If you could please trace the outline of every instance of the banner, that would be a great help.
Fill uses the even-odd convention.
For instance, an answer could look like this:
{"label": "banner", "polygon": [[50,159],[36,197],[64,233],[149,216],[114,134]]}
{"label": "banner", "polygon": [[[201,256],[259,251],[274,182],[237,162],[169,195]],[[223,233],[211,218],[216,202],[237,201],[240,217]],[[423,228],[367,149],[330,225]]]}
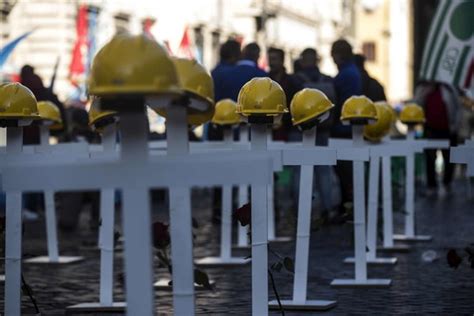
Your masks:
{"label": "banner", "polygon": [[183,36],[179,45],[177,55],[180,57],[182,57],[190,59],[194,59],[194,54],[191,45],[191,41],[188,28],[187,26],[184,31]]}
{"label": "banner", "polygon": [[73,49],[71,62],[69,68],[69,78],[73,85],[77,85],[85,79],[86,60],[87,56],[88,48],[88,22],[87,16],[88,14],[86,5],[81,5],[78,13],[76,25],[76,30],[77,38]]}
{"label": "banner", "polygon": [[467,88],[472,85],[472,81],[474,66],[474,53],[473,49],[474,41],[474,1],[450,0],[440,0],[426,41],[422,58],[422,63],[419,76],[421,80],[435,81],[448,83],[460,88]]}
{"label": "banner", "polygon": [[151,31],[151,29],[155,23],[156,21],[155,19],[151,18],[145,18],[142,22],[142,30],[145,35],[152,39],[154,39],[154,37]]}
{"label": "banner", "polygon": [[32,31],[28,32],[27,32],[11,41],[5,45],[5,46],[0,49],[0,69],[1,69],[17,45],[32,33],[34,32]]}

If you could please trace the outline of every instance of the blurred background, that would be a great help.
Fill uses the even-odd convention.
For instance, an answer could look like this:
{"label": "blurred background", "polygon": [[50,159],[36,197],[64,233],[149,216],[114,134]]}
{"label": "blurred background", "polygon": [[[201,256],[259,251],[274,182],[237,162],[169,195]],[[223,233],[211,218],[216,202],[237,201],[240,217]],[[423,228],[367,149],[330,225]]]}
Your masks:
{"label": "blurred background", "polygon": [[[435,0],[414,1],[406,0],[308,0],[302,1],[280,0],[214,0],[188,1],[184,0],[162,1],[138,0],[1,0],[0,5],[0,48],[17,39],[17,46],[7,55],[5,51],[0,59],[0,75],[2,81],[17,80],[22,66],[28,64],[34,66],[36,72],[48,87],[54,80],[54,91],[67,105],[85,103],[84,82],[91,61],[96,51],[116,33],[126,31],[148,33],[167,48],[172,54],[185,57],[194,57],[211,70],[218,61],[220,44],[232,37],[242,43],[257,42],[263,50],[271,46],[283,49],[286,54],[286,68],[291,73],[293,62],[305,47],[315,47],[320,55],[320,68],[323,73],[335,76],[337,69],[330,56],[331,43],[344,36],[354,47],[354,52],[365,54],[367,71],[385,87],[385,92],[389,101],[396,102],[411,97],[421,58],[424,40],[437,4]],[[259,64],[264,70],[267,66],[266,54],[262,52]]]}
{"label": "blurred background", "polygon": [[[350,128],[341,124],[339,116],[342,105],[350,96],[364,94],[374,101],[387,101],[398,112],[407,101],[416,102],[425,109],[426,124],[417,127],[417,138],[448,139],[453,147],[474,135],[474,82],[473,25],[474,1],[452,0],[201,0],[0,0],[0,82],[18,81],[32,90],[38,100],[49,100],[56,104],[62,113],[64,129],[52,133],[57,142],[85,141],[99,144],[101,136],[89,126],[87,109],[90,104],[86,91],[88,72],[96,52],[115,35],[121,33],[144,34],[158,41],[171,55],[195,59],[211,72],[216,102],[226,98],[236,100],[241,87],[252,78],[268,76],[281,85],[286,94],[288,104],[294,94],[302,88],[319,88],[336,105],[325,125],[319,126],[316,144],[326,147],[329,137],[350,138]],[[347,214],[352,198],[351,163],[339,162],[334,171],[329,168],[319,170],[322,187],[341,187],[333,193],[317,192],[314,199],[323,215],[336,209],[339,215]],[[417,182],[427,176],[427,195],[437,194],[439,178],[443,172],[443,189],[450,194],[455,169],[449,162],[449,150],[428,150],[417,158]],[[82,206],[75,198],[94,205],[92,227],[98,226],[98,196],[87,192],[82,195],[63,197],[63,207],[68,213],[60,219],[60,225],[69,229],[77,223],[77,216],[71,216],[71,205]],[[277,193],[279,200],[296,202],[297,182],[295,169],[287,168],[279,176],[276,187],[284,188],[290,197]],[[291,124],[289,113],[273,131],[273,140],[301,141],[301,132]],[[190,129],[190,140],[222,140],[222,129],[211,124]],[[148,113],[150,125],[150,139],[166,138],[164,119],[150,109]],[[402,188],[404,161],[402,157],[392,163],[396,188]],[[39,144],[38,128],[24,128],[24,144]],[[212,203],[213,217],[218,222],[221,195],[215,190]],[[397,122],[390,136],[401,137],[406,131],[406,125]],[[34,210],[40,202],[31,198],[26,208]],[[5,132],[0,128],[0,145],[5,143]],[[165,200],[161,194],[155,200]]]}

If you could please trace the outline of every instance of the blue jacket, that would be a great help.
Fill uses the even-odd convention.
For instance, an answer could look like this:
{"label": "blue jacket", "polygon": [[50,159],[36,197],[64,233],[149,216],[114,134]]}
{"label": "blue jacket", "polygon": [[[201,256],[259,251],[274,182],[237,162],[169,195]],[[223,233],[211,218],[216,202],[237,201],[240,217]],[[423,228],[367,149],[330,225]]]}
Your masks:
{"label": "blue jacket", "polygon": [[214,88],[215,100],[216,102],[223,99],[228,98],[233,98],[229,90],[228,85],[226,78],[233,72],[231,71],[237,67],[235,65],[221,62],[212,70],[211,74],[214,84]]}
{"label": "blue jacket", "polygon": [[362,82],[360,73],[358,69],[355,64],[351,62],[347,62],[339,67],[339,72],[334,79],[335,88],[338,96],[338,103],[342,108],[342,104],[350,97],[354,95],[360,95],[362,92]]}
{"label": "blue jacket", "polygon": [[334,79],[334,83],[337,96],[337,103],[334,110],[334,116],[336,119],[336,123],[333,128],[333,136],[338,137],[350,137],[351,133],[351,129],[350,126],[343,126],[339,119],[343,103],[350,97],[354,95],[361,95],[362,91],[362,82],[360,73],[356,65],[352,62],[348,62],[343,64],[339,68],[339,72]]}
{"label": "blue jacket", "polygon": [[237,101],[238,94],[243,85],[254,77],[265,77],[269,75],[266,72],[257,67],[255,63],[249,60],[242,60],[237,63],[237,65],[232,65],[221,63],[217,65],[215,69],[211,73],[214,81],[215,97],[216,102],[222,99],[227,98]]}

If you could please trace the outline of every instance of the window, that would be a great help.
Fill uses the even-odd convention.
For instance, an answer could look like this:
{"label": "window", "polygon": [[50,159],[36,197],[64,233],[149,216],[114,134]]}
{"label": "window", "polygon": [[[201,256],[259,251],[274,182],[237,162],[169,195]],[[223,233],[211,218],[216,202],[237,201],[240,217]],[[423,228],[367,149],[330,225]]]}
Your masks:
{"label": "window", "polygon": [[363,55],[366,57],[366,61],[374,62],[376,59],[376,50],[375,43],[373,42],[364,42],[362,47]]}

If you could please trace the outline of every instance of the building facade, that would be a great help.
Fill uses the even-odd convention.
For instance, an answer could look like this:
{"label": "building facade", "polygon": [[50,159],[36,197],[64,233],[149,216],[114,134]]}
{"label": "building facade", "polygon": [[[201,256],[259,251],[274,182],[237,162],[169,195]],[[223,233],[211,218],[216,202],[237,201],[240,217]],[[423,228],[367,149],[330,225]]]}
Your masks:
{"label": "building facade", "polygon": [[[71,83],[71,66],[73,51],[78,39],[78,18],[81,7],[86,6],[89,34],[94,27],[93,41],[88,35],[88,46],[80,49],[83,59],[91,59],[94,53],[117,32],[126,31],[133,33],[141,33],[145,28],[173,54],[186,56],[190,54],[210,69],[218,62],[218,50],[221,43],[230,37],[238,38],[244,44],[256,41],[264,47],[275,46],[282,48],[287,52],[287,67],[291,70],[292,59],[296,58],[302,49],[309,47],[317,47],[322,59],[321,69],[331,74],[335,74],[336,70],[330,57],[330,45],[333,40],[344,35],[351,21],[346,18],[352,1],[343,0],[327,1],[321,0],[303,1],[275,0],[203,0],[199,1],[175,0],[170,2],[141,0],[128,1],[124,0],[81,0],[73,1],[51,0],[20,0],[2,3],[3,7],[8,5],[0,21],[0,48],[9,41],[27,32],[34,31],[16,47],[0,72],[17,73],[24,64],[32,64],[48,87],[57,64],[55,91],[62,99],[66,99],[72,95],[75,88]],[[181,45],[186,32],[190,44],[188,48]],[[83,61],[87,67],[91,61]]]}
{"label": "building facade", "polygon": [[387,97],[390,101],[397,102],[411,98],[413,91],[413,26],[412,0],[399,0],[395,1],[385,0],[357,0],[354,6],[354,43],[356,52],[366,55],[366,67],[369,73],[384,85]]}
{"label": "building facade", "polygon": [[354,46],[356,51],[366,54],[368,71],[385,86],[388,100],[397,101],[409,98],[413,90],[412,0],[406,0],[314,0],[302,1],[280,0],[203,0],[199,1],[175,0],[170,2],[141,0],[79,0],[73,1],[51,0],[19,0],[2,2],[0,25],[0,48],[9,41],[29,31],[34,31],[17,46],[0,72],[17,73],[23,64],[32,64],[48,86],[58,63],[54,91],[64,100],[74,95],[75,88],[71,72],[74,48],[79,38],[78,23],[81,8],[87,11],[87,45],[81,55],[85,74],[78,81],[84,81],[94,53],[117,32],[128,31],[132,33],[148,32],[158,41],[168,48],[170,53],[180,56],[193,56],[210,69],[218,62],[218,52],[220,44],[229,38],[236,38],[244,44],[255,41],[265,48],[271,46],[282,48],[287,54],[286,63],[288,70],[292,72],[292,62],[305,47],[316,47],[321,57],[320,66],[323,72],[334,75],[338,72],[330,55],[330,48],[333,41],[340,37],[346,37]]}

